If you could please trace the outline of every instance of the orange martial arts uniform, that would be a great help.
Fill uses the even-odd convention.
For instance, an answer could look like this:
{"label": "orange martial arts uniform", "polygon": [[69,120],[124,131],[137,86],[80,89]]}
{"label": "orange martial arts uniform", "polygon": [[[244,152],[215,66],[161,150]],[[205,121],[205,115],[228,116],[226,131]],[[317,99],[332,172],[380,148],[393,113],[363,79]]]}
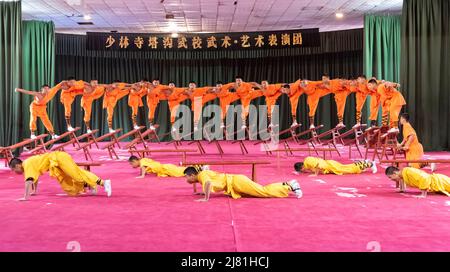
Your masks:
{"label": "orange martial arts uniform", "polygon": [[242,112],[241,117],[242,120],[246,120],[249,114],[250,104],[253,99],[264,96],[264,94],[262,90],[259,90],[251,89],[246,97],[244,98],[245,102],[245,107],[243,103],[243,108]]}
{"label": "orange martial arts uniform", "polygon": [[330,93],[330,90],[329,90],[325,88],[321,88],[322,81],[310,81],[304,89],[304,91],[307,96],[307,102],[309,109],[309,120],[311,125],[315,124],[314,123],[314,118],[318,105],[320,98]]}
{"label": "orange martial arts uniform", "polygon": [[[409,144],[408,150],[405,151],[406,155],[406,160],[421,160],[424,153],[422,144],[420,143],[418,138],[416,132],[409,122],[407,122],[403,124],[403,128],[402,132],[403,134],[403,138],[406,139],[410,136],[414,136],[414,140]],[[410,163],[409,166],[416,168],[421,168],[421,164],[419,163]]]}
{"label": "orange martial arts uniform", "polygon": [[71,110],[72,104],[75,99],[76,95],[82,95],[84,91],[85,86],[84,85],[84,81],[80,80],[75,82],[74,86],[73,86],[68,89],[61,92],[60,100],[63,105],[64,105],[65,113],[65,118],[68,126],[70,124]]}
{"label": "orange martial arts uniform", "polygon": [[139,108],[139,107],[143,107],[142,97],[146,95],[147,93],[147,89],[145,88],[140,88],[140,90],[131,89],[128,96],[128,106],[131,107],[132,111],[132,121],[133,127],[137,126],[137,116]]}
{"label": "orange martial arts uniform", "polygon": [[209,101],[213,100],[211,98],[214,97],[213,99],[218,96],[215,95],[217,94],[207,93],[207,91],[211,88],[209,87],[204,87],[200,88],[196,88],[192,90],[192,93],[190,97],[192,102],[191,104],[191,108],[194,113],[194,127],[195,125],[196,127],[200,120],[203,106],[207,101],[205,100],[204,96],[208,96]]}
{"label": "orange martial arts uniform", "polygon": [[339,123],[343,123],[343,119],[345,108],[347,96],[351,93],[350,87],[349,86],[345,86],[343,81],[340,79],[332,79],[334,80],[330,80],[330,92],[334,94],[334,98],[337,108],[337,114]]}
{"label": "orange martial arts uniform", "polygon": [[174,123],[176,118],[178,109],[181,102],[189,98],[188,94],[184,94],[185,88],[178,88],[176,87],[171,89],[172,93],[168,96],[168,103],[171,116],[170,120],[172,124]]}
{"label": "orange martial arts uniform", "polygon": [[59,90],[62,85],[61,83],[48,90],[50,91],[46,94],[39,102],[36,96],[33,101],[30,105],[30,130],[33,135],[37,128],[37,118],[39,117],[47,130],[50,134],[54,135],[54,129],[52,124],[49,118],[46,110],[47,108],[47,104],[56,94]]}
{"label": "orange martial arts uniform", "polygon": [[156,108],[159,103],[160,95],[162,90],[168,88],[168,86],[162,85],[161,84],[151,89],[150,87],[147,91],[147,95],[146,99],[148,108],[148,118],[150,123],[153,123]]}
{"label": "orange martial arts uniform", "polygon": [[220,103],[221,111],[221,117],[223,121],[226,117],[227,111],[227,107],[233,102],[239,99],[238,93],[234,92],[230,92],[229,90],[233,85],[234,87],[234,83],[229,83],[222,86],[220,91],[216,94],[219,99]]}
{"label": "orange martial arts uniform", "polygon": [[117,87],[110,91],[106,91],[104,95],[103,104],[103,108],[107,108],[107,116],[108,128],[112,130],[113,120],[113,116],[115,107],[118,101],[129,93],[129,90],[125,89],[126,84],[124,83],[119,83]]}
{"label": "orange martial arts uniform", "polygon": [[400,113],[401,109],[406,103],[405,99],[399,91],[394,88],[387,87],[386,82],[378,86],[377,92],[380,96],[380,102],[382,106],[382,124],[387,126],[389,117],[389,126],[396,128],[398,127],[398,117]]}
{"label": "orange martial arts uniform", "polygon": [[242,112],[241,117],[244,122],[246,118],[246,114],[245,113],[248,109],[251,100],[252,94],[251,96],[252,88],[253,87],[250,83],[244,82],[242,82],[235,90],[241,101],[242,107]]}
{"label": "orange martial arts uniform", "polygon": [[361,113],[368,95],[369,95],[370,91],[367,87],[367,82],[363,83],[357,83],[359,84],[355,87],[356,105],[356,123],[361,123]]}
{"label": "orange martial arts uniform", "polygon": [[291,84],[290,89],[289,97],[291,105],[291,111],[293,119],[296,121],[297,111],[299,98],[304,92],[300,85],[301,80],[297,80],[297,81]]}
{"label": "orange martial arts uniform", "polygon": [[92,105],[93,101],[100,98],[104,93],[105,87],[101,86],[97,86],[91,93],[83,93],[81,100],[81,107],[83,108],[84,112],[84,121],[87,128],[88,129],[90,129],[90,121],[91,117]]}
{"label": "orange martial arts uniform", "polygon": [[271,119],[274,105],[275,105],[277,100],[281,95],[280,89],[282,88],[282,84],[272,84],[268,85],[264,91],[263,91],[266,98],[266,102],[268,114],[269,119]]}

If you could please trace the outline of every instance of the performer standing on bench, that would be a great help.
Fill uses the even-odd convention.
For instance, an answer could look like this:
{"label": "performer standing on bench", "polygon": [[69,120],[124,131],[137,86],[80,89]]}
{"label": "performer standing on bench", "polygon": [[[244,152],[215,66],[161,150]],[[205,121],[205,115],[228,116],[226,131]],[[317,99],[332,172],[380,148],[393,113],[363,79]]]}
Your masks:
{"label": "performer standing on bench", "polygon": [[334,174],[338,175],[349,174],[359,174],[367,169],[371,169],[374,174],[377,172],[377,168],[375,162],[369,161],[368,160],[362,161],[358,161],[354,163],[350,164],[342,164],[336,161],[332,160],[325,160],[320,158],[314,157],[306,157],[303,162],[298,162],[294,164],[294,169],[298,172],[312,172],[316,177],[319,173],[328,174]]}
{"label": "performer standing on bench", "polygon": [[170,95],[168,97],[168,101],[169,109],[171,116],[170,120],[173,133],[174,132],[178,130],[174,126],[174,124],[180,104],[183,100],[189,99],[189,95],[185,94],[186,88],[178,88],[173,81],[170,81],[168,86],[170,91]]}
{"label": "performer standing on bench", "polygon": [[216,84],[216,94],[219,99],[219,101],[221,109],[221,128],[225,128],[225,122],[229,105],[233,102],[239,99],[239,97],[236,92],[230,92],[229,90],[234,87],[234,83],[223,84],[221,81],[217,81]]}
{"label": "performer standing on bench", "polygon": [[128,105],[131,109],[132,111],[132,118],[133,129],[139,129],[139,126],[137,122],[137,116],[139,108],[139,107],[143,107],[142,97],[146,95],[148,90],[144,87],[147,81],[148,80],[144,79],[139,83],[136,83],[131,86],[130,91],[128,97]]}
{"label": "performer standing on bench", "polygon": [[84,88],[84,91],[81,100],[81,107],[83,108],[84,112],[84,122],[86,126],[87,132],[87,133],[91,133],[90,120],[91,119],[92,105],[93,101],[98,99],[103,96],[105,90],[105,86],[108,86],[106,85],[100,85],[98,84],[98,80],[91,80],[89,85]]}
{"label": "performer standing on bench", "polygon": [[317,109],[320,98],[330,93],[330,90],[323,85],[322,81],[304,81],[299,85],[303,88],[304,92],[307,96],[307,102],[309,109],[309,115],[310,129],[315,128],[314,121],[315,114]]}
{"label": "performer standing on bench", "polygon": [[194,113],[194,131],[198,131],[198,126],[202,113],[203,100],[203,96],[210,90],[213,88],[211,87],[207,87],[197,88],[196,82],[192,81],[191,81],[186,91],[185,91],[190,97],[192,103],[191,104],[191,108]]}
{"label": "performer standing on bench", "polygon": [[367,87],[371,97],[370,104],[370,117],[369,115],[370,124],[372,127],[377,126],[377,121],[380,103],[381,96],[380,95],[377,91],[378,87],[378,83],[376,79],[374,78],[373,78],[368,81]]}
{"label": "performer standing on bench", "polygon": [[[422,144],[420,143],[415,130],[411,125],[409,121],[409,113],[403,113],[400,118],[400,122],[402,126],[403,141],[398,144],[398,148],[404,151],[406,155],[406,160],[421,160],[424,153]],[[420,168],[427,166],[427,164],[414,163],[409,163],[409,167]],[[436,170],[436,166],[435,162],[430,164],[432,171]]]}
{"label": "performer standing on bench", "polygon": [[[245,109],[249,107],[251,97],[249,95],[253,87],[251,83],[245,82],[243,80],[241,76],[236,76],[235,79],[235,83],[233,87],[234,88],[236,93],[239,97],[241,101],[242,111],[241,119],[243,119],[245,115]],[[247,120],[242,120],[243,124],[240,129],[244,129],[247,127],[245,121]],[[234,101],[230,101],[231,104]]]}
{"label": "performer standing on bench", "polygon": [[129,93],[129,88],[126,87],[131,85],[130,84],[122,83],[118,80],[114,80],[113,84],[107,87],[104,95],[103,104],[103,108],[107,108],[107,119],[109,131],[109,133],[112,133],[116,131],[113,128],[113,116],[115,107],[118,101]]}
{"label": "performer standing on bench", "polygon": [[324,76],[323,75],[322,80],[323,81],[325,86],[329,88],[330,92],[334,94],[334,99],[336,104],[337,110],[338,123],[336,127],[338,128],[342,127],[346,127],[345,126],[344,122],[343,124],[346,101],[348,96],[351,92],[350,89],[349,82],[346,81],[341,79],[336,79],[330,80],[329,76]]}
{"label": "performer standing on bench", "polygon": [[396,182],[398,188],[400,192],[406,192],[406,185],[412,187],[417,188],[421,190],[421,195],[415,197],[421,198],[425,198],[427,196],[427,192],[437,193],[441,193],[446,195],[450,197],[450,177],[440,174],[429,174],[422,170],[416,168],[408,167],[401,169],[401,170],[393,166],[389,166],[385,171],[386,176],[390,179]]}
{"label": "performer standing on bench", "polygon": [[159,103],[159,98],[161,91],[168,88],[169,87],[161,84],[160,85],[160,80],[156,77],[152,82],[152,84],[147,85],[147,95],[146,99],[148,108],[148,114],[149,128],[153,130],[157,129],[154,125],[154,120],[155,112],[156,108]]}
{"label": "performer standing on bench", "polygon": [[35,133],[37,129],[37,118],[39,117],[44,125],[46,129],[52,137],[53,140],[59,136],[54,133],[54,127],[48,117],[47,110],[47,104],[56,94],[61,88],[69,88],[65,81],[63,81],[52,88],[47,85],[43,85],[40,92],[29,91],[24,89],[16,88],[15,91],[18,92],[34,96],[34,100],[30,105],[30,129],[31,133],[30,138],[35,140],[36,136]]}
{"label": "performer standing on bench", "polygon": [[356,123],[353,128],[357,127],[361,125],[362,109],[363,108],[366,101],[367,97],[370,92],[367,86],[367,82],[366,77],[365,75],[361,75],[357,78],[357,82],[355,87],[356,105]]}
{"label": "performer standing on bench", "polygon": [[25,191],[24,198],[19,200],[28,200],[29,196],[36,194],[39,178],[43,173],[48,172],[50,176],[56,178],[65,192],[71,196],[76,196],[83,192],[85,187],[89,186],[93,194],[97,194],[97,185],[103,186],[108,197],[112,195],[111,180],[102,180],[94,174],[79,167],[77,165],[69,154],[65,152],[58,151],[30,157],[23,161],[17,158],[13,158],[9,164],[10,169],[18,174],[23,174],[25,181]]}
{"label": "performer standing on bench", "polygon": [[82,95],[84,92],[85,87],[89,86],[89,84],[88,84],[82,80],[80,80],[76,81],[74,77],[69,77],[67,80],[68,85],[70,88],[61,92],[60,100],[63,105],[64,105],[65,113],[65,118],[67,127],[67,131],[74,131],[74,129],[71,125],[71,115],[72,105],[77,95]]}
{"label": "performer standing on bench", "polygon": [[199,199],[196,201],[208,201],[210,197],[211,192],[213,193],[224,192],[224,194],[230,196],[234,199],[238,199],[242,197],[273,198],[281,198],[288,197],[290,192],[294,192],[298,198],[302,198],[302,193],[300,186],[296,180],[292,180],[288,182],[282,182],[272,183],[264,186],[253,181],[244,175],[236,175],[221,173],[209,170],[200,171],[194,167],[187,167],[184,172],[185,175],[189,184],[201,183],[204,194],[205,194],[204,198]]}
{"label": "performer standing on bench", "polygon": [[[290,86],[288,94],[290,100],[291,106],[291,110],[293,121],[291,125],[291,127],[297,126],[298,125],[297,120],[297,112],[298,104],[300,96],[304,93],[302,88],[300,87],[301,81],[300,79],[293,83],[289,84]],[[286,89],[286,87],[283,88]]]}
{"label": "performer standing on bench", "polygon": [[380,101],[382,108],[382,125],[387,127],[389,118],[389,124],[390,130],[387,132],[398,132],[398,121],[400,112],[402,108],[406,103],[404,98],[400,92],[394,88],[399,84],[388,82],[386,82],[379,85],[377,91],[380,95]]}
{"label": "performer standing on bench", "polygon": [[147,158],[143,158],[139,159],[138,157],[134,156],[130,156],[128,161],[133,168],[141,168],[141,175],[135,178],[144,178],[147,173],[151,173],[155,174],[159,177],[180,177],[184,176],[184,171],[187,167],[183,167],[172,164],[162,164],[159,162]]}
{"label": "performer standing on bench", "polygon": [[261,90],[265,96],[267,109],[268,119],[268,123],[270,128],[274,126],[272,123],[272,116],[273,108],[276,103],[277,99],[279,98],[282,93],[281,94],[281,89],[283,86],[283,84],[269,84],[268,80],[263,80],[260,86],[260,84],[254,83],[253,85]]}

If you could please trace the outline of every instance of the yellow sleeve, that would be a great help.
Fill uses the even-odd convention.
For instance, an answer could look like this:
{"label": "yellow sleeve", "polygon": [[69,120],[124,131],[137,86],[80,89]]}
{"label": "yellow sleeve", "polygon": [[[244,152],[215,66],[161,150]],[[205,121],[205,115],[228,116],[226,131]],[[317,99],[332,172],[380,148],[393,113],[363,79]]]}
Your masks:
{"label": "yellow sleeve", "polygon": [[39,177],[41,174],[37,167],[36,167],[35,163],[31,161],[26,160],[23,162],[24,174],[24,179],[25,181],[28,179],[32,178],[34,183],[36,183],[37,182]]}

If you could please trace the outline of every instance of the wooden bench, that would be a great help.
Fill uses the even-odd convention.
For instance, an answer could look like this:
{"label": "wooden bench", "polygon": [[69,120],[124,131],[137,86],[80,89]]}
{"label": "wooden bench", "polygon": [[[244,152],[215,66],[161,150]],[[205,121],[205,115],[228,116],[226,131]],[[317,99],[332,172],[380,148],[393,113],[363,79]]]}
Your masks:
{"label": "wooden bench", "polygon": [[256,165],[267,165],[272,163],[268,161],[254,161],[246,160],[248,161],[242,160],[238,160],[240,161],[208,161],[188,162],[184,162],[181,164],[185,166],[200,165],[252,165],[252,180],[257,183],[256,176]]}
{"label": "wooden bench", "polygon": [[44,139],[49,135],[47,134],[37,135],[34,139],[24,139],[24,141],[5,147],[1,147],[0,151],[0,155],[3,157],[5,164],[6,168],[8,165],[10,160],[14,157],[13,152],[16,149],[24,147],[30,145],[34,146],[34,148],[40,144],[44,144]]}
{"label": "wooden bench", "polygon": [[[97,140],[94,135],[100,130],[96,129],[95,129],[90,132],[83,134],[77,137],[78,141],[80,142],[84,139],[86,139],[86,142],[91,142],[91,145],[93,142],[96,146],[98,150],[99,148]],[[81,146],[79,146],[78,150],[79,150]],[[89,146],[90,148],[90,145]]]}
{"label": "wooden bench", "polygon": [[90,171],[91,167],[94,166],[100,166],[104,164],[101,162],[96,161],[92,161],[90,162],[76,162],[77,165],[81,167],[84,167],[85,170]]}
{"label": "wooden bench", "polygon": [[119,142],[131,136],[135,137],[134,138],[134,139],[139,138],[143,143],[144,139],[142,136],[141,130],[145,128],[145,126],[139,126],[139,128],[138,129],[134,129],[122,135],[117,138],[117,142],[118,140]]}
{"label": "wooden bench", "polygon": [[73,141],[72,143],[74,146],[76,142],[77,143],[79,147],[80,146],[75,133],[76,131],[80,130],[80,127],[76,127],[73,131],[68,131],[60,135],[56,138],[48,141],[36,147],[28,152],[28,153],[33,154],[37,154],[46,152],[48,147],[58,142],[67,137],[70,137],[70,141],[74,140]]}
{"label": "wooden bench", "polygon": [[[310,145],[311,143],[314,147],[314,143],[317,143],[323,146],[328,146],[328,148],[333,149],[339,155],[337,156],[341,156],[341,155],[337,148],[336,144],[338,140],[342,142],[343,145],[342,139],[340,137],[340,132],[338,132],[346,127],[335,127],[314,137],[310,139]],[[330,136],[331,134],[331,139],[323,139],[326,137]],[[330,152],[330,157],[332,154],[330,150]]]}
{"label": "wooden bench", "polygon": [[288,155],[288,151],[292,154],[293,151],[307,151],[309,156],[311,155],[311,151],[315,151],[317,155],[317,152],[323,152],[323,159],[326,159],[326,152],[330,152],[330,153],[334,151],[334,152],[338,151],[334,148],[317,148],[313,149],[308,146],[304,148],[298,148],[280,149],[275,149],[271,151],[273,152],[277,152],[279,155],[279,152],[286,152],[287,156]]}
{"label": "wooden bench", "polygon": [[50,151],[64,151],[64,148],[68,146],[69,145],[74,145],[72,144],[76,141],[73,139],[72,139],[68,141],[59,145],[56,145],[51,148]]}
{"label": "wooden bench", "polygon": [[399,159],[395,159],[393,160],[380,160],[380,163],[393,164],[391,165],[399,167],[398,166],[403,163],[405,164],[414,163],[428,164],[431,163],[450,163],[450,159],[425,159],[415,160]]}
{"label": "wooden bench", "polygon": [[342,142],[343,146],[348,146],[349,148],[349,159],[353,158],[352,157],[352,147],[356,147],[355,148],[358,152],[361,158],[363,158],[363,155],[360,148],[360,143],[362,142],[363,136],[362,130],[367,126],[366,124],[362,124],[354,127],[338,136],[339,140]]}
{"label": "wooden bench", "polygon": [[118,160],[119,158],[114,148],[116,144],[120,149],[119,141],[118,143],[117,134],[123,129],[119,128],[113,132],[105,134],[97,138],[97,141],[101,141],[105,139],[110,138],[110,142],[101,148],[104,149],[102,150],[107,149],[109,154],[110,158],[113,159],[113,154]]}
{"label": "wooden bench", "polygon": [[182,153],[182,162],[185,162],[186,160],[186,153],[195,153],[199,151],[196,149],[129,149],[130,154],[132,155],[135,153],[137,153],[139,157],[144,158],[145,158],[145,154],[151,155],[149,154],[153,153]]}

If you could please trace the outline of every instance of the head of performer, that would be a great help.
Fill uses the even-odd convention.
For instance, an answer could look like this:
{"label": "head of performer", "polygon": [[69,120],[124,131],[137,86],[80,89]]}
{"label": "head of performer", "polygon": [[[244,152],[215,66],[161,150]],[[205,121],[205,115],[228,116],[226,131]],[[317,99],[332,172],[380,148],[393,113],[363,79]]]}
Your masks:
{"label": "head of performer", "polygon": [[265,90],[269,85],[269,84],[268,80],[263,80],[261,81],[261,85]]}
{"label": "head of performer", "polygon": [[155,80],[154,78],[152,82],[153,86],[157,87],[155,86],[157,86],[161,83],[160,82],[159,78],[155,78]]}
{"label": "head of performer", "polygon": [[408,113],[402,113],[400,117],[400,124],[403,125],[406,123],[409,123],[410,118]]}
{"label": "head of performer", "polygon": [[134,156],[130,156],[128,160],[129,164],[134,168],[136,168],[140,167],[140,161],[138,157]]}
{"label": "head of performer", "polygon": [[145,77],[141,79],[139,83],[141,87],[145,88],[147,85],[148,84],[149,84],[148,78],[145,78]]}
{"label": "head of performer", "polygon": [[75,85],[76,81],[75,77],[71,76],[66,79],[67,81],[67,83],[69,87],[73,87]]}
{"label": "head of performer", "polygon": [[213,92],[217,93],[221,91],[221,89],[223,86],[223,82],[221,81],[217,81],[215,86],[212,90],[212,92]]}
{"label": "head of performer", "polygon": [[378,86],[378,84],[376,79],[373,78],[369,80],[367,86],[367,88],[371,91],[376,91],[376,90]]}
{"label": "head of performer", "polygon": [[300,87],[302,88],[306,88],[308,84],[308,81],[305,79],[304,79],[300,81]]}
{"label": "head of performer", "polygon": [[98,86],[98,80],[97,79],[94,79],[90,80],[90,85],[95,88],[96,87]]}
{"label": "head of performer", "polygon": [[294,164],[294,168],[296,172],[302,172],[304,164],[302,163],[304,162],[298,162]]}
{"label": "head of performer", "polygon": [[49,85],[45,84],[41,86],[40,92],[44,95],[46,95],[48,92],[50,88]]}
{"label": "head of performer", "polygon": [[238,85],[236,86],[240,86],[243,82],[243,80],[241,76],[236,76],[235,79],[235,83]]}
{"label": "head of performer", "polygon": [[366,79],[367,80],[365,75],[359,75],[357,79],[357,81],[359,84],[363,84],[366,83]]}
{"label": "head of performer", "polygon": [[174,81],[169,81],[168,85],[170,89],[171,88],[172,89],[176,87],[176,85]]}
{"label": "head of performer", "polygon": [[290,89],[290,85],[288,84],[284,84],[282,87],[281,92],[284,93],[289,94],[291,90]]}
{"label": "head of performer", "polygon": [[184,170],[184,174],[186,178],[187,183],[192,184],[200,182],[198,180],[199,169],[193,166],[189,166]]}
{"label": "head of performer", "polygon": [[326,85],[329,85],[330,83],[330,78],[328,74],[324,74],[322,77],[322,83]]}
{"label": "head of performer", "polygon": [[401,172],[399,168],[392,166],[390,166],[386,168],[385,173],[387,177],[395,182],[396,182],[398,188],[399,183],[403,180],[403,178],[401,174]]}
{"label": "head of performer", "polygon": [[188,86],[190,90],[193,90],[197,87],[196,82],[192,81],[190,81]]}
{"label": "head of performer", "polygon": [[17,174],[22,174],[24,172],[23,163],[19,158],[14,158],[10,160],[9,165],[10,169]]}

